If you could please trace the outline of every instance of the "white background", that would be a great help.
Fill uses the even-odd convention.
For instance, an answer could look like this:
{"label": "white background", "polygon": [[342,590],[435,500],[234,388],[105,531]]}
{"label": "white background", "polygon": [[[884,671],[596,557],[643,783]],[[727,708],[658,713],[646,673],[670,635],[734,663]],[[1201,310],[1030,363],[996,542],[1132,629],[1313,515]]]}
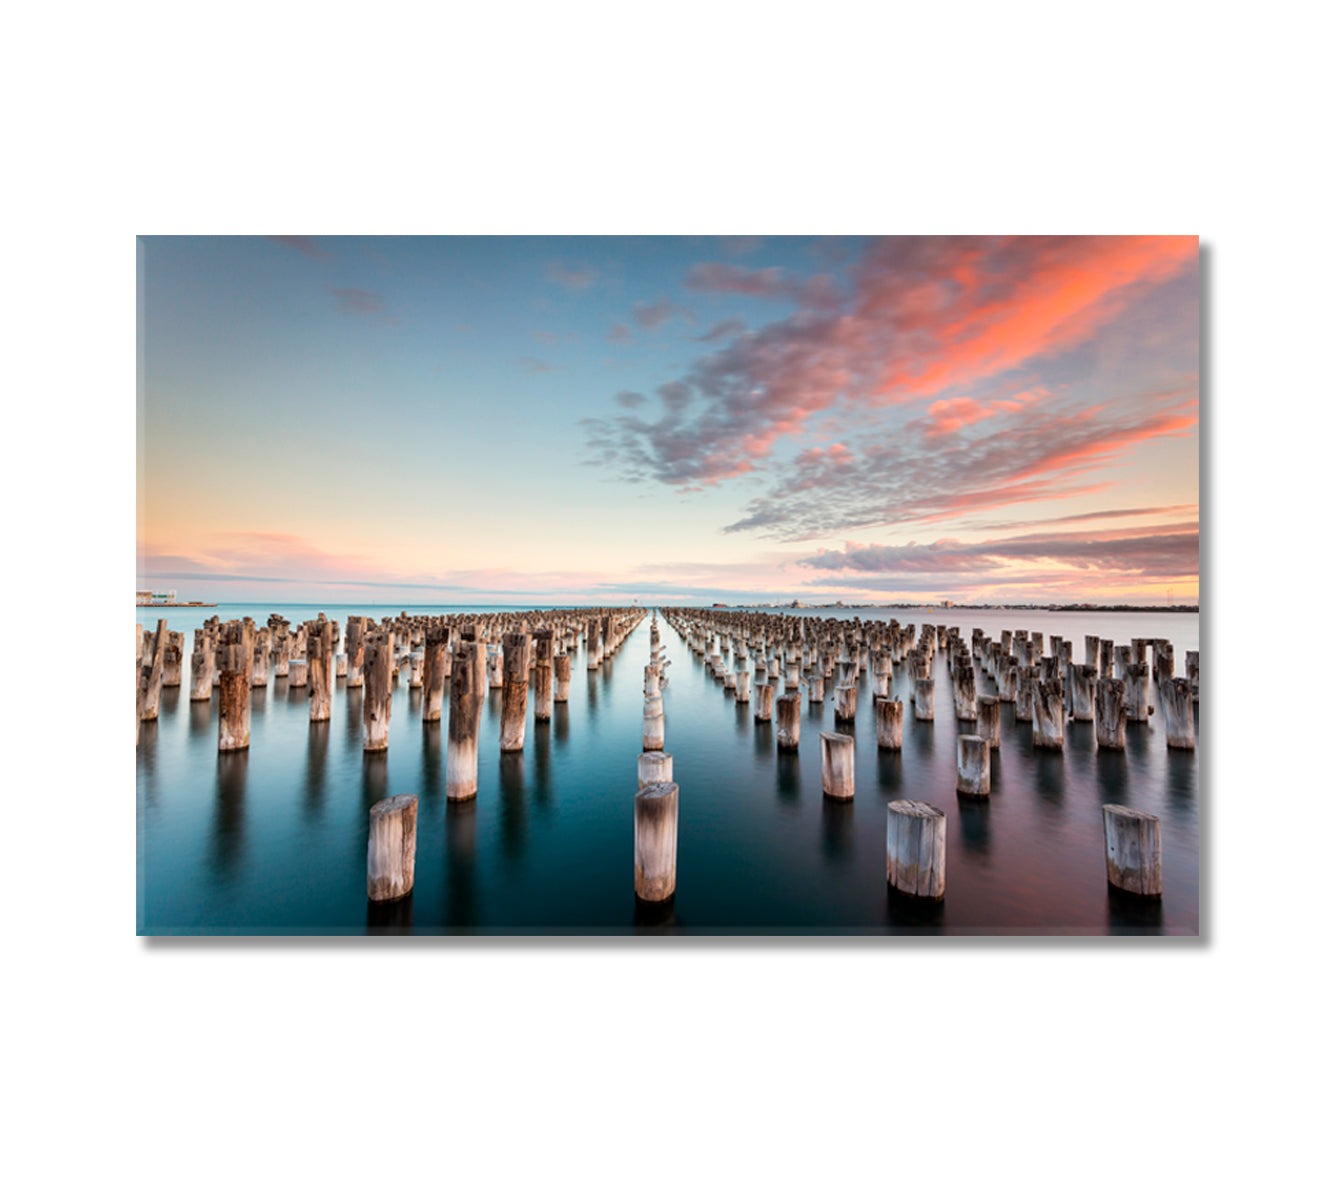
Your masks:
{"label": "white background", "polygon": [[[7,18],[5,337],[8,670],[5,691],[9,970],[5,988],[6,1174],[15,1195],[991,1195],[1310,1194],[1328,1111],[1328,776],[1313,769],[1331,733],[1321,676],[1329,642],[1328,107],[1325,10],[1303,5],[724,5],[661,5],[481,6],[28,6]],[[128,612],[134,553],[135,233],[732,233],[1199,232],[1207,249],[1202,423],[1204,936],[1197,942],[554,943],[150,944],[136,938]],[[68,729],[51,730],[51,704],[69,713]]]}

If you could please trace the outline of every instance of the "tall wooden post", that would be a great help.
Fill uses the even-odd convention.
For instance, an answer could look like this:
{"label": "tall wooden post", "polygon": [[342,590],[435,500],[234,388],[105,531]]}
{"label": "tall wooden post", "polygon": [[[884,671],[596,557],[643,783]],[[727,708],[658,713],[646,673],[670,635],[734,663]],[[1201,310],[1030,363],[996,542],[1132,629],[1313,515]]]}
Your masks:
{"label": "tall wooden post", "polygon": [[453,660],[450,685],[450,708],[446,765],[446,795],[449,800],[458,801],[471,799],[477,795],[478,743],[483,702],[486,692],[484,644],[473,641],[462,641]]}
{"label": "tall wooden post", "polygon": [[851,736],[834,732],[821,732],[822,787],[825,795],[838,800],[851,800],[854,796],[855,787],[854,740]]}
{"label": "tall wooden post", "polygon": [[503,675],[500,747],[502,751],[522,751],[525,737],[529,666],[529,650],[527,634],[511,633],[505,635],[503,641]]}
{"label": "tall wooden post", "polygon": [[400,794],[380,801],[371,807],[367,863],[367,887],[369,900],[373,902],[391,902],[407,895],[414,889],[418,796],[411,794]]}
{"label": "tall wooden post", "polygon": [[679,787],[673,782],[654,782],[641,787],[635,795],[634,810],[635,845],[635,891],[640,900],[651,903],[667,901],[675,892]]}
{"label": "tall wooden post", "polygon": [[329,721],[331,715],[333,670],[332,657],[332,628],[327,620],[318,620],[307,631],[307,659],[309,686],[309,718],[311,722]]}
{"label": "tall wooden post", "polygon": [[366,635],[364,641],[363,706],[363,752],[378,752],[387,750],[390,728],[394,647],[394,635],[388,631],[378,630]]}
{"label": "tall wooden post", "polygon": [[425,635],[423,672],[424,680],[422,718],[424,723],[438,723],[441,718],[447,677],[445,660],[448,649],[449,628],[438,624],[428,628]]}
{"label": "tall wooden post", "polygon": [[1096,745],[1102,749],[1124,750],[1126,731],[1125,681],[1121,679],[1099,678],[1096,685],[1095,708]]}
{"label": "tall wooden post", "polygon": [[800,736],[800,703],[801,699],[799,691],[790,691],[776,699],[777,714],[777,744],[780,751],[796,752],[799,748]]}
{"label": "tall wooden post", "polygon": [[881,749],[900,750],[902,746],[903,704],[901,700],[880,698],[875,701],[877,745]]}
{"label": "tall wooden post", "polygon": [[238,631],[236,640],[226,642],[218,651],[219,685],[219,729],[218,748],[220,753],[248,749],[250,740],[251,688],[252,662],[248,647],[241,641]]}
{"label": "tall wooden post", "polygon": [[533,648],[535,657],[534,684],[534,722],[545,722],[551,721],[552,709],[553,657],[553,631],[549,628],[540,628],[534,632]]}
{"label": "tall wooden post", "polygon": [[1119,889],[1143,896],[1153,897],[1162,895],[1160,822],[1157,816],[1119,805],[1104,805],[1103,809],[1107,876],[1109,884]]}

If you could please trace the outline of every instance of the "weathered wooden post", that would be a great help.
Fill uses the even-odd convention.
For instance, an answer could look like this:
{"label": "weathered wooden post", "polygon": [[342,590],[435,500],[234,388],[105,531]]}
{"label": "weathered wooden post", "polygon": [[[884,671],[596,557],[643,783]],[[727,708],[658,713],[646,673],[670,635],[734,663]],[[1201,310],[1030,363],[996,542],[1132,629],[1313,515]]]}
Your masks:
{"label": "weathered wooden post", "polygon": [[854,738],[848,735],[832,732],[821,732],[821,755],[822,783],[824,794],[834,799],[849,800],[853,798],[855,785]]}
{"label": "weathered wooden post", "polygon": [[503,641],[503,681],[500,744],[501,751],[521,751],[524,747],[529,671],[529,647],[526,633],[505,634]]}
{"label": "weathered wooden post", "polygon": [[503,691],[505,681],[504,666],[504,653],[502,647],[488,645],[486,655],[486,672],[489,689]]}
{"label": "weathered wooden post", "polygon": [[553,657],[554,679],[553,703],[567,703],[569,698],[571,675],[571,660],[568,654],[560,654]]}
{"label": "weathered wooden post", "polygon": [[653,698],[645,698],[644,706],[642,749],[646,751],[663,750],[665,742],[665,718],[662,697],[658,696]]}
{"label": "weathered wooden post", "polygon": [[807,678],[810,705],[822,704],[824,699],[824,677],[817,671]]}
{"label": "weathered wooden post", "polygon": [[1186,652],[1186,660],[1187,678],[1190,684],[1192,696],[1197,699],[1199,695],[1199,650],[1191,650]]}
{"label": "weathered wooden post", "polygon": [[1093,721],[1093,701],[1094,687],[1098,677],[1097,665],[1079,664],[1073,666],[1071,670],[1072,695],[1071,702],[1071,715],[1073,720],[1082,722]]}
{"label": "weathered wooden post", "polygon": [[1085,645],[1085,660],[1084,665],[1092,665],[1096,670],[1099,660],[1099,655],[1100,639],[1095,635],[1085,635],[1084,641]]}
{"label": "weathered wooden post", "polygon": [[408,655],[409,669],[409,687],[411,691],[422,687],[424,672],[424,662],[425,656],[423,651],[413,651]]}
{"label": "weathered wooden post", "polygon": [[777,746],[780,751],[796,752],[799,748],[800,734],[800,703],[801,699],[799,691],[790,691],[776,699],[777,714]]}
{"label": "weathered wooden post", "polygon": [[835,687],[835,715],[836,721],[845,724],[851,724],[855,722],[857,699],[857,690],[855,685],[842,684]]}
{"label": "weathered wooden post", "polygon": [[303,689],[308,686],[308,663],[304,658],[289,659],[288,683],[289,691]]}
{"label": "weathered wooden post", "polygon": [[587,649],[586,653],[588,670],[595,670],[600,666],[602,658],[601,635],[601,625],[599,621],[593,620],[588,623],[587,630]]}
{"label": "weathered wooden post", "polygon": [[448,648],[449,628],[442,625],[433,625],[426,630],[424,646],[422,723],[436,723],[441,719],[446,681],[445,661]]}
{"label": "weathered wooden post", "polygon": [[1183,678],[1164,678],[1159,681],[1160,701],[1163,710],[1168,748],[1194,751],[1195,741],[1192,696],[1189,680]]}
{"label": "weathered wooden post", "polygon": [[1063,693],[1059,682],[1050,682],[1044,679],[1036,681],[1034,688],[1033,705],[1033,736],[1032,745],[1036,748],[1063,748],[1064,732],[1064,718]]}
{"label": "weathered wooden post", "polygon": [[934,722],[934,679],[929,676],[925,678],[914,678],[913,683],[914,688],[913,703],[915,720]]}
{"label": "weathered wooden post", "polygon": [[640,754],[638,760],[638,786],[642,788],[652,783],[672,782],[672,755],[661,751],[647,751]]}
{"label": "weathered wooden post", "polygon": [[763,683],[756,686],[755,690],[757,701],[754,717],[755,722],[763,723],[772,722],[774,691],[774,684]]}
{"label": "weathered wooden post", "polygon": [[413,890],[415,869],[418,797],[412,794],[399,794],[380,801],[371,807],[367,862],[367,887],[369,900],[373,902],[391,902],[407,895]]}
{"label": "weathered wooden post", "polygon": [[252,650],[251,686],[257,688],[267,688],[269,663],[269,648],[272,631],[266,627],[256,629]]}
{"label": "weathered wooden post", "polygon": [[879,749],[900,750],[902,746],[903,712],[903,702],[898,699],[876,698],[875,704],[877,745]]}
{"label": "weathered wooden post", "polygon": [[541,723],[550,722],[552,713],[553,653],[553,630],[547,627],[536,629],[533,636],[534,672],[534,721]]}
{"label": "weathered wooden post", "polygon": [[308,628],[307,643],[307,659],[309,683],[309,718],[311,722],[328,721],[331,715],[332,653],[332,628],[327,620],[320,620]]}
{"label": "weathered wooden post", "polygon": [[1128,667],[1125,675],[1127,720],[1136,723],[1147,723],[1151,710],[1148,700],[1149,696],[1149,668],[1147,664],[1132,662]]}
{"label": "weathered wooden post", "polygon": [[181,686],[183,657],[184,635],[181,631],[168,630],[166,635],[167,639],[163,658],[162,687],[177,687]]}
{"label": "weathered wooden post", "polygon": [[890,886],[907,895],[932,900],[942,900],[945,888],[946,816],[939,808],[918,801],[898,800],[888,803],[887,834],[887,881]]}
{"label": "weathered wooden post", "polygon": [[1161,688],[1165,680],[1171,679],[1174,674],[1174,649],[1172,643],[1166,639],[1155,639],[1153,643],[1154,648],[1153,659],[1153,679]]}
{"label": "weathered wooden post", "polygon": [[673,782],[654,782],[641,787],[636,793],[634,809],[635,823],[635,891],[639,900],[650,903],[659,903],[670,899],[675,890],[679,787]]}
{"label": "weathered wooden post", "polygon": [[1095,708],[1096,745],[1102,749],[1124,750],[1126,730],[1125,680],[1099,677],[1096,685]]}
{"label": "weathered wooden post", "polygon": [[1157,816],[1120,805],[1103,805],[1107,878],[1110,885],[1124,891],[1153,898],[1162,894],[1160,821]]}
{"label": "weathered wooden post", "polygon": [[[1000,701],[996,697],[982,696],[977,699],[978,713],[977,735],[987,740],[991,753],[1000,752]],[[1030,676],[1029,696],[1030,716],[1031,712],[1032,689]],[[1032,668],[1025,668],[1026,673]]]}
{"label": "weathered wooden post", "polygon": [[990,789],[990,746],[987,738],[971,735],[959,735],[957,749],[957,793],[964,796],[989,797]]}
{"label": "weathered wooden post", "polygon": [[211,697],[214,671],[216,666],[216,654],[212,635],[196,631],[195,646],[191,659],[191,701],[209,701]]}
{"label": "weathered wooden post", "polygon": [[976,680],[973,666],[971,662],[959,664],[953,679],[953,693],[956,716],[957,720],[977,720],[978,702],[976,691]]}
{"label": "weathered wooden post", "polygon": [[218,656],[219,678],[219,731],[218,748],[220,752],[248,749],[250,738],[251,691],[251,665],[249,648],[241,639],[238,631],[236,641],[230,641],[219,648]]}
{"label": "weathered wooden post", "polygon": [[452,663],[446,768],[446,797],[453,801],[469,800],[477,795],[478,742],[483,701],[486,691],[484,644],[466,640],[461,643]]}
{"label": "weathered wooden post", "polygon": [[1009,703],[1014,702],[1017,694],[1019,669],[1017,659],[1014,655],[1001,657],[997,679],[998,698],[1003,702]]}
{"label": "weathered wooden post", "polygon": [[146,651],[140,665],[139,710],[141,720],[158,720],[165,654],[167,642],[167,623],[165,619],[159,619],[152,641],[151,651]]}
{"label": "weathered wooden post", "polygon": [[349,689],[358,688],[363,685],[364,671],[364,640],[367,632],[366,625],[366,618],[358,616],[348,616],[346,624],[346,641],[347,670],[345,687]]}
{"label": "weathered wooden post", "polygon": [[363,707],[363,752],[387,751],[391,714],[392,678],[394,650],[392,633],[379,630],[366,634],[364,640]]}
{"label": "weathered wooden post", "polygon": [[749,705],[751,697],[751,686],[752,674],[750,670],[742,670],[737,673],[737,682],[735,700],[736,705]]}

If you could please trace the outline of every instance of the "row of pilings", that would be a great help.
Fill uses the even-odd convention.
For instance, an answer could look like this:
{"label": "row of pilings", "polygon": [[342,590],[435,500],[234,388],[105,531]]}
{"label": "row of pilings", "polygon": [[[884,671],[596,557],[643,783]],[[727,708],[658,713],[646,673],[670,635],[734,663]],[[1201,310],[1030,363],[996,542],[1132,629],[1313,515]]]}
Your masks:
{"label": "row of pilings", "polygon": [[[246,752],[250,744],[251,695],[274,678],[286,678],[289,691],[307,689],[311,723],[329,721],[335,679],[362,693],[364,754],[388,751],[393,686],[405,672],[411,689],[422,691],[422,722],[441,722],[446,688],[450,692],[445,791],[449,801],[466,802],[478,795],[478,744],[484,700],[489,690],[501,691],[500,747],[504,753],[523,753],[530,692],[535,722],[551,721],[553,705],[568,702],[573,657],[582,642],[590,672],[614,655],[647,612],[641,608],[588,608],[538,611],[425,615],[402,612],[394,619],[348,616],[344,630],[323,614],[296,625],[275,613],[260,627],[250,618],[224,622],[213,616],[195,630],[190,682],[190,701],[209,702],[216,687],[219,700],[218,753]],[[379,801],[371,810],[367,884],[371,901],[399,900],[413,889],[417,797],[404,794]],[[152,632],[136,626],[136,745],[141,722],[157,720],[163,687],[182,687],[184,635],[160,621]]]}
{"label": "row of pilings", "polygon": [[[990,796],[991,756],[1000,753],[1001,704],[1013,705],[1015,722],[1030,725],[1035,749],[1062,752],[1066,722],[1093,722],[1099,752],[1124,752],[1126,722],[1147,722],[1156,709],[1149,702],[1152,682],[1170,750],[1195,750],[1194,700],[1198,695],[1199,652],[1186,652],[1187,677],[1174,677],[1175,651],[1168,639],[1135,639],[1127,646],[1087,636],[1084,663],[1075,662],[1071,641],[1026,630],[1002,630],[996,639],[975,627],[966,641],[956,626],[804,617],[743,611],[667,608],[662,615],[737,705],[750,706],[756,722],[778,721],[778,753],[794,753],[799,747],[802,688],[813,711],[821,708],[830,687],[835,705],[835,731],[820,733],[823,793],[833,801],[854,799],[854,742],[857,688],[863,671],[871,675],[878,749],[892,753],[901,749],[905,705],[891,693],[894,667],[905,669],[914,721],[935,721],[935,657],[943,655],[956,720],[975,723],[975,731],[959,735],[956,750],[956,793],[981,802]],[[887,883],[901,893],[931,900],[944,898],[946,813],[922,801],[902,799],[887,804]],[[1144,896],[1161,895],[1161,849],[1158,817],[1121,805],[1104,805],[1105,865],[1110,886]],[[979,694],[980,675],[991,680],[997,695]]]}

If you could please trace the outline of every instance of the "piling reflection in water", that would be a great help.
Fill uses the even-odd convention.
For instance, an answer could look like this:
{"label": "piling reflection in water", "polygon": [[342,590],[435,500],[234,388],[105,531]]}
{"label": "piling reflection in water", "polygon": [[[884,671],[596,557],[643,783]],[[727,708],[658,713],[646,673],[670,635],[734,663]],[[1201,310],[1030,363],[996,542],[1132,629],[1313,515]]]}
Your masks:
{"label": "piling reflection in water", "polygon": [[216,701],[209,702],[201,701],[191,702],[188,706],[188,726],[191,739],[200,738],[206,738],[215,726],[217,720]]}
{"label": "piling reflection in water", "polygon": [[446,881],[446,925],[455,928],[470,928],[476,926],[478,919],[476,899],[476,842],[477,800],[448,803],[445,812]]}
{"label": "piling reflection in water", "polygon": [[367,902],[366,913],[366,929],[369,934],[380,935],[410,934],[413,930],[413,903],[414,893],[410,893],[396,901],[381,903]]}
{"label": "piling reflection in water", "polygon": [[[383,799],[393,794],[388,789],[388,754],[379,752],[363,753],[361,776],[362,810],[363,814],[368,814],[370,808]],[[368,821],[363,821],[363,825],[368,829]]]}
{"label": "piling reflection in water", "polygon": [[855,847],[855,802],[843,801],[822,797],[822,823],[821,850],[826,863],[844,864],[851,860]]}
{"label": "piling reflection in water", "polygon": [[799,756],[791,754],[776,755],[776,779],[777,793],[780,803],[791,806],[799,805],[801,790],[801,766]]}
{"label": "piling reflection in water", "polygon": [[1163,922],[1163,904],[1161,896],[1148,897],[1133,894],[1108,884],[1106,889],[1107,895],[1107,921],[1108,931],[1114,933],[1136,933],[1161,929]]}
{"label": "piling reflection in water", "polygon": [[675,906],[675,894],[663,902],[655,903],[644,902],[635,896],[634,907],[633,924],[637,933],[671,933],[677,926]]}
{"label": "piling reflection in water", "polygon": [[1129,768],[1124,751],[1100,749],[1095,754],[1094,768],[1099,790],[1099,799],[1101,804],[1125,804],[1131,807],[1128,797],[1128,784]]}
{"label": "piling reflection in water", "polygon": [[991,804],[987,799],[957,796],[957,801],[963,850],[968,853],[985,859],[989,854],[991,842],[990,822],[991,816]]}
{"label": "piling reflection in water", "polygon": [[908,931],[927,934],[945,932],[946,901],[935,901],[909,896],[886,883],[885,919],[889,925]]}
{"label": "piling reflection in water", "polygon": [[246,796],[249,750],[238,750],[217,755],[214,808],[209,847],[209,863],[213,873],[219,880],[230,880],[234,878],[242,860],[244,851],[245,800]]}
{"label": "piling reflection in water", "polygon": [[326,792],[326,767],[330,732],[328,722],[314,722],[309,725],[307,736],[306,769],[303,793],[307,818],[317,817],[324,803]]}
{"label": "piling reflection in water", "polygon": [[877,777],[879,786],[886,800],[901,799],[903,772],[903,759],[901,750],[879,749],[877,755]]}
{"label": "piling reflection in water", "polygon": [[422,756],[421,781],[419,787],[419,802],[424,809],[445,799],[443,761],[443,741],[442,722],[431,721],[421,724]]}
{"label": "piling reflection in water", "polygon": [[1034,771],[1035,791],[1038,797],[1047,803],[1063,804],[1065,799],[1065,755],[1061,750],[1037,748],[1034,752]]}
{"label": "piling reflection in water", "polygon": [[500,823],[500,846],[503,857],[513,863],[522,857],[527,845],[527,817],[525,785],[524,755],[519,752],[501,753],[498,768],[498,796]]}

